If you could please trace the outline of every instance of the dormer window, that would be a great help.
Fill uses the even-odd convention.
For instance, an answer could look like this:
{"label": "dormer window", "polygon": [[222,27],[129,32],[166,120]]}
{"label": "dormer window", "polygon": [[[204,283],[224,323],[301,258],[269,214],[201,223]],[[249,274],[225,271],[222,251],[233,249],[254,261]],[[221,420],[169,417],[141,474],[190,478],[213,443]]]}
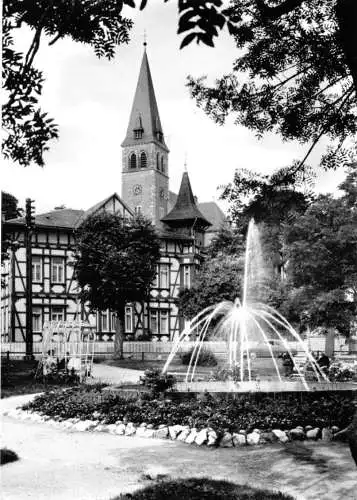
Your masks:
{"label": "dormer window", "polygon": [[163,142],[163,135],[161,131],[157,131],[156,136],[157,134],[157,139],[161,142]]}
{"label": "dormer window", "polygon": [[140,167],[142,168],[146,168],[147,166],[147,157],[145,152],[142,152],[140,156]]}
{"label": "dormer window", "polygon": [[134,132],[134,138],[137,139],[142,139],[143,133],[143,129],[135,129]]}
{"label": "dormer window", "polygon": [[144,131],[142,123],[141,115],[139,114],[137,117],[134,130],[134,138],[137,139],[141,139],[143,135],[143,131]]}

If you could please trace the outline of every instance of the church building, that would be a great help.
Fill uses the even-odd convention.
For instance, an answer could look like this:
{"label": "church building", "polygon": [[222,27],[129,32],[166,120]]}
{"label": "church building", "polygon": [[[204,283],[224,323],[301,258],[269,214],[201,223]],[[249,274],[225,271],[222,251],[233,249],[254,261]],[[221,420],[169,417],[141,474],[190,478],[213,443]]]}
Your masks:
{"label": "church building", "polygon": [[[183,329],[184,321],[177,308],[175,301],[180,290],[191,287],[196,272],[204,257],[204,249],[214,235],[225,222],[224,214],[215,202],[198,204],[193,192],[187,170],[183,172],[180,189],[177,195],[169,191],[169,152],[159,114],[147,54],[145,48],[126,134],[122,144],[122,196],[115,193],[109,196],[86,211],[64,208],[35,216],[34,227],[29,234],[25,218],[12,219],[4,222],[4,231],[11,242],[8,260],[4,262],[4,286],[2,290],[1,330],[2,340],[10,342],[25,342],[27,331],[32,330],[34,342],[41,340],[42,325],[46,321],[70,321],[79,317],[90,322],[95,328],[98,341],[114,341],[115,319],[111,310],[92,314],[78,300],[78,290],[72,266],[76,230],[86,217],[98,211],[107,210],[125,217],[131,217],[140,213],[152,220],[158,232],[161,243],[161,256],[157,266],[157,274],[147,302],[127,304],[125,311],[125,331],[127,339],[149,339],[155,341],[170,341]],[[30,233],[31,243],[26,246],[26,240]]]}

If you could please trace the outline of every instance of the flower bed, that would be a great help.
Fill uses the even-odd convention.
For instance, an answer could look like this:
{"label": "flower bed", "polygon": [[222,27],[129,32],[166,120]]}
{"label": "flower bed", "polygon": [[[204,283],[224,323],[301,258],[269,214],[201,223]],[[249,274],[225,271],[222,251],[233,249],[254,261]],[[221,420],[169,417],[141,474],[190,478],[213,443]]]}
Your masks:
{"label": "flower bed", "polygon": [[207,395],[201,398],[181,402],[154,398],[146,394],[136,399],[128,399],[109,391],[104,391],[102,387],[83,387],[53,391],[39,396],[23,408],[57,420],[73,419],[88,420],[97,420],[104,424],[114,424],[119,421],[139,425],[144,422],[155,427],[163,424],[167,426],[180,425],[196,429],[211,428],[221,435],[226,431],[233,433],[243,430],[250,432],[257,428],[264,432],[274,429],[290,430],[298,426],[320,428],[336,426],[342,428],[350,423],[354,410],[351,394],[331,393],[305,393],[286,395],[282,398],[263,394],[247,395],[240,395],[233,400]]}

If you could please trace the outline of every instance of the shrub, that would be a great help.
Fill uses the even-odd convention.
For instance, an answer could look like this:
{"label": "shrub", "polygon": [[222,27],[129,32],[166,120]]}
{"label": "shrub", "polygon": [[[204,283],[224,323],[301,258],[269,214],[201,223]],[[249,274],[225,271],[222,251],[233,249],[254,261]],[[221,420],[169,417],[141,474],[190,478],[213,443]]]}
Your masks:
{"label": "shrub", "polygon": [[339,381],[339,382],[352,380],[356,373],[352,365],[347,363],[340,362],[336,362],[332,364],[331,365],[329,369],[328,374],[328,375],[331,381]]}
{"label": "shrub", "polygon": [[231,432],[237,432],[241,429],[252,430],[256,428],[268,431],[275,428],[288,430],[297,426],[330,427],[334,425],[343,428],[350,424],[354,411],[351,394],[337,393],[306,393],[278,395],[269,395],[261,393],[251,394],[236,394],[234,399],[208,396],[203,400],[176,401],[156,399],[152,396],[148,401],[142,398],[134,399],[127,399],[117,393],[96,388],[77,387],[65,390],[57,390],[40,395],[23,407],[60,420],[71,418],[96,419],[93,415],[100,414],[107,424],[111,424],[120,420],[140,424],[144,422],[157,426],[164,423],[168,425],[180,424],[201,429],[209,426],[219,433],[227,429]]}
{"label": "shrub", "polygon": [[232,368],[218,368],[211,372],[209,379],[211,381],[227,381],[231,380],[237,382],[241,381],[241,376],[239,364],[234,367]]}
{"label": "shrub", "polygon": [[239,485],[223,480],[216,480],[204,478],[194,478],[170,480],[160,481],[154,485],[150,485],[136,492],[129,494],[123,494],[112,500],[163,500],[167,499],[174,500],[198,500],[202,499],[209,500],[215,500],[219,498],[223,500],[263,500],[293,500],[293,497],[279,492],[258,489],[245,485]]}
{"label": "shrub", "polygon": [[[198,357],[197,366],[215,366],[217,365],[217,361],[215,356],[212,351],[208,349],[203,347],[200,351]],[[186,352],[181,355],[181,361],[183,365],[189,365],[192,356],[194,351],[194,347],[190,351]]]}
{"label": "shrub", "polygon": [[144,372],[144,377],[141,377],[140,380],[141,384],[149,388],[152,394],[156,395],[161,394],[173,388],[176,383],[176,380],[174,376],[166,373],[162,373],[160,369],[149,369]]}
{"label": "shrub", "polygon": [[2,465],[6,465],[4,464],[9,463],[19,460],[19,458],[17,454],[13,451],[6,448],[2,448],[0,451],[0,464]]}

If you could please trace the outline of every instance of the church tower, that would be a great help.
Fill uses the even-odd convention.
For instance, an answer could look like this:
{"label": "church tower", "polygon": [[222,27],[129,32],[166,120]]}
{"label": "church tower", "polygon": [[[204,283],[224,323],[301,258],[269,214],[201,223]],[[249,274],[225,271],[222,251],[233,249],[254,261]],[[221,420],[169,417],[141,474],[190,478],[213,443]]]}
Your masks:
{"label": "church tower", "polygon": [[136,213],[140,213],[152,220],[153,224],[160,225],[160,219],[166,215],[168,210],[168,149],[165,142],[146,51],[146,43],[144,51],[137,85],[126,135],[122,145],[122,200]]}

